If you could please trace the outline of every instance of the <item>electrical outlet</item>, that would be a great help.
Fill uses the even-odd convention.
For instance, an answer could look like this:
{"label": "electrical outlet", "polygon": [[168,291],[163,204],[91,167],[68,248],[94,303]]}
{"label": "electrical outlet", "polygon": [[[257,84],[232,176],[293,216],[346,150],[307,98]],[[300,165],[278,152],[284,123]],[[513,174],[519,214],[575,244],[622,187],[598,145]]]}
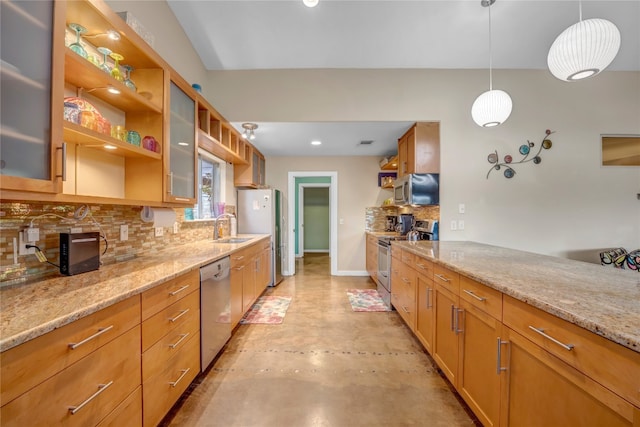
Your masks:
{"label": "electrical outlet", "polygon": [[455,220],[451,220],[450,227],[450,228],[452,231],[456,231],[457,229],[457,221]]}
{"label": "electrical outlet", "polygon": [[26,235],[24,237],[27,242],[36,243],[39,239],[40,241],[39,234],[39,229],[37,228],[30,227],[25,230]]}
{"label": "electrical outlet", "polygon": [[19,232],[19,254],[20,256],[32,254],[35,254],[35,248],[26,248],[26,244],[29,243],[36,243],[34,242],[27,242],[27,240],[25,240],[26,230]]}
{"label": "electrical outlet", "polygon": [[178,222],[174,222],[173,227],[173,234],[178,234],[179,230],[179,226]]}
{"label": "electrical outlet", "polygon": [[120,241],[127,241],[128,239],[128,226],[127,224],[123,224],[121,225],[120,226]]}
{"label": "electrical outlet", "polygon": [[155,237],[159,237],[163,236],[163,227],[155,227]]}
{"label": "electrical outlet", "polygon": [[465,229],[465,225],[464,220],[458,220],[458,230],[463,230]]}
{"label": "electrical outlet", "polygon": [[465,205],[464,203],[460,203],[459,206],[459,214],[464,214],[465,212]]}

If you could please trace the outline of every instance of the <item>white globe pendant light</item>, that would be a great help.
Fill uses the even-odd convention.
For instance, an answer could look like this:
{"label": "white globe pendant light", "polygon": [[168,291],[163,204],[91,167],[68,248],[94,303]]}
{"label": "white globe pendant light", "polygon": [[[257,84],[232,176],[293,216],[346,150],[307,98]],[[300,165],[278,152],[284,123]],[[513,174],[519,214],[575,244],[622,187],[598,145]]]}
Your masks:
{"label": "white globe pendant light", "polygon": [[495,127],[505,122],[511,114],[513,104],[509,94],[501,90],[493,90],[492,83],[492,55],[491,32],[491,14],[490,9],[495,0],[481,0],[481,6],[489,8],[489,48],[490,52],[489,59],[489,90],[477,97],[472,106],[471,114],[475,123],[483,127]]}
{"label": "white globe pendant light", "polygon": [[592,19],[582,20],[582,9],[580,1],[579,12],[580,21],[566,29],[555,39],[549,51],[547,61],[550,72],[557,78],[561,80],[571,82],[594,76],[610,65],[619,51],[621,39],[619,30],[612,22],[602,19]]}
{"label": "white globe pendant light", "polygon": [[303,0],[304,5],[311,8],[317,6],[319,2],[319,0]]}

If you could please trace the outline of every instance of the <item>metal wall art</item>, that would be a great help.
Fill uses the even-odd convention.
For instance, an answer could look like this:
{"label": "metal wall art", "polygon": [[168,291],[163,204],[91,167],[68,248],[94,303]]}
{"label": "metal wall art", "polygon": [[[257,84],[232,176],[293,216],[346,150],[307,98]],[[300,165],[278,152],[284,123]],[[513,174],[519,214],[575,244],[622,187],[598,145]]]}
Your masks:
{"label": "metal wall art", "polygon": [[531,155],[536,143],[529,141],[519,147],[519,153],[523,156],[521,160],[514,162],[512,155],[505,155],[503,161],[500,160],[497,150],[488,155],[488,162],[493,165],[487,174],[487,180],[492,171],[504,169],[503,175],[507,178],[511,178],[517,173],[513,167],[515,165],[530,162],[532,161],[535,164],[540,164],[542,160],[540,156],[542,149],[550,149],[552,146],[552,142],[548,137],[554,132],[547,129],[535,155]]}

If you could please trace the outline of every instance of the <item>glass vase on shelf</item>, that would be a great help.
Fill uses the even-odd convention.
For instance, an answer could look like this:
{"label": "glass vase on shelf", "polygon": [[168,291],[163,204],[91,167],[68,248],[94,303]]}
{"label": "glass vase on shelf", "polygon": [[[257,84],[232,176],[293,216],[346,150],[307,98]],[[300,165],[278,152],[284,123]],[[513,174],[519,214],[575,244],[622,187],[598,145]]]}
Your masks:
{"label": "glass vase on shelf", "polygon": [[99,52],[103,55],[103,62],[100,67],[101,70],[109,74],[111,73],[111,69],[107,61],[107,55],[111,55],[112,51],[108,48],[104,47],[98,47],[97,50]]}
{"label": "glass vase on shelf", "polygon": [[111,70],[110,72],[111,76],[117,80],[122,82],[123,81],[123,77],[119,66],[119,61],[121,61],[125,58],[120,54],[116,53],[111,53],[110,56],[115,62],[114,66]]}
{"label": "glass vase on shelf", "polygon": [[124,81],[123,83],[130,89],[135,92],[137,92],[137,88],[134,82],[130,79],[130,75],[134,68],[130,65],[122,65],[122,68],[125,70],[124,75]]}
{"label": "glass vase on shelf", "polygon": [[85,34],[87,31],[87,29],[79,24],[75,23],[70,23],[69,28],[75,31],[76,37],[76,41],[68,46],[69,48],[76,53],[86,59],[88,55],[87,56],[87,52],[80,42],[80,38],[81,34]]}

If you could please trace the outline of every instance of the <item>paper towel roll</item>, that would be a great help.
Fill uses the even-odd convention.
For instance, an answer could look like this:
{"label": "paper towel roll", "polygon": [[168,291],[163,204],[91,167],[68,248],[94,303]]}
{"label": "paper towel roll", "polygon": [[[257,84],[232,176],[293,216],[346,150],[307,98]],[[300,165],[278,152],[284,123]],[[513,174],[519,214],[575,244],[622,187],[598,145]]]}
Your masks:
{"label": "paper towel roll", "polygon": [[155,208],[147,206],[144,206],[141,212],[141,217],[142,221],[147,223],[152,222],[154,227],[172,227],[176,220],[176,214],[174,210],[170,208]]}

